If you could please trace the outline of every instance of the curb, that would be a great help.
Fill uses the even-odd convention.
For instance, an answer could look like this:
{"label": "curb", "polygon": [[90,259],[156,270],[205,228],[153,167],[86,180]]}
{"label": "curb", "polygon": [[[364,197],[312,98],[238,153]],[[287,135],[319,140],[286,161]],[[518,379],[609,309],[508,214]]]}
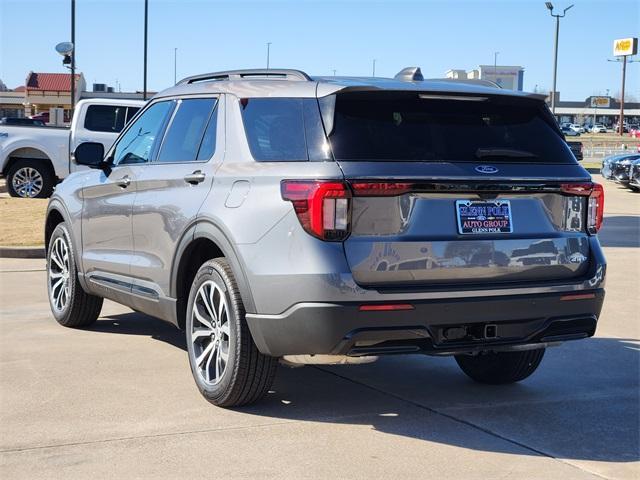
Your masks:
{"label": "curb", "polygon": [[16,247],[0,246],[0,258],[21,258],[25,259],[34,258],[45,258],[45,251],[44,246],[24,247]]}

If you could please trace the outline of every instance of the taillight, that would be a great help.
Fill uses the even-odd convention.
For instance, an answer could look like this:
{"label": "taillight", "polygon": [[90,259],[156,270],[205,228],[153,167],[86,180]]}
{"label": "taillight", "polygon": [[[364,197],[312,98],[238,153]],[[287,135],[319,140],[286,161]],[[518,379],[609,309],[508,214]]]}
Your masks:
{"label": "taillight", "polygon": [[294,209],[303,228],[312,235],[323,240],[336,241],[344,240],[349,234],[351,192],[347,185],[342,182],[317,180],[310,181],[302,180],[282,180],[281,189],[282,198],[292,202]]}
{"label": "taillight", "polygon": [[604,211],[604,191],[602,185],[595,183],[574,183],[572,184],[565,184],[561,185],[561,191],[566,194],[571,195],[584,196],[588,196],[587,211],[587,231],[593,234],[597,233],[602,224]]}
{"label": "taillight", "polygon": [[601,227],[603,221],[604,207],[604,190],[601,184],[594,183],[588,201],[587,229],[591,233],[597,233]]}

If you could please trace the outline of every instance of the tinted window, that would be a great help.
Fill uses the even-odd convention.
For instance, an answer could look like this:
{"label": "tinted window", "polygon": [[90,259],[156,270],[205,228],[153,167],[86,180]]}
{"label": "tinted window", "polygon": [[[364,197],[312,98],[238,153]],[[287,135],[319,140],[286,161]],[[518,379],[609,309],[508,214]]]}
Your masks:
{"label": "tinted window", "polygon": [[329,138],[334,156],[338,160],[421,161],[511,161],[576,163],[568,147],[555,128],[553,118],[540,101],[510,97],[472,97],[466,100],[436,98],[436,95],[398,92],[373,93],[359,92],[336,95],[333,130]]}
{"label": "tinted window", "polygon": [[322,126],[317,101],[313,99],[291,98],[253,98],[240,100],[244,125],[247,138],[253,157],[259,161],[293,161],[320,160],[328,158],[329,152]]}
{"label": "tinted window", "polygon": [[216,102],[212,97],[205,99],[193,99],[180,101],[175,114],[162,143],[161,149],[157,159],[158,162],[183,162],[196,160],[204,132]]}
{"label": "tinted window", "polygon": [[85,129],[93,131],[119,133],[123,128],[125,124],[126,113],[127,107],[122,106],[100,105],[90,105],[87,109],[84,126]]}
{"label": "tinted window", "polygon": [[114,164],[132,164],[148,162],[152,153],[152,148],[157,137],[163,127],[165,119],[171,108],[174,102],[166,102],[155,103],[147,109],[130,127],[119,140],[115,149],[113,157]]}
{"label": "tinted window", "polygon": [[197,156],[197,160],[201,160],[205,161],[210,159],[214,154],[216,145],[217,123],[218,110],[214,105],[214,110],[211,115],[202,140]]}
{"label": "tinted window", "polygon": [[140,109],[139,107],[127,107],[127,111],[125,124],[129,122],[136,114]]}

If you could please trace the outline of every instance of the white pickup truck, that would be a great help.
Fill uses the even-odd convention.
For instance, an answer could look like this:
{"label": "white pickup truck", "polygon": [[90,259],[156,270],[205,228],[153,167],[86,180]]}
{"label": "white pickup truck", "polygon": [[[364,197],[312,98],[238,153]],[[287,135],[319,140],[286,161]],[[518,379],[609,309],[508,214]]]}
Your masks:
{"label": "white pickup truck", "polygon": [[45,198],[50,196],[56,183],[79,168],[71,159],[71,154],[80,143],[91,141],[103,143],[106,152],[111,146],[124,126],[146,102],[139,100],[105,99],[85,99],[77,103],[70,128],[33,126],[0,125],[0,175],[6,177],[9,194],[16,197],[35,198]]}

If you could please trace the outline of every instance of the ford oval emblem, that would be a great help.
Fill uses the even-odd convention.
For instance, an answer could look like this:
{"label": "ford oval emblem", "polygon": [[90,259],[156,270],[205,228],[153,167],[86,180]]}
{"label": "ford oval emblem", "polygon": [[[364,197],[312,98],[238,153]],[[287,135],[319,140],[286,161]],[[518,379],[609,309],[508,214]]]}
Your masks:
{"label": "ford oval emblem", "polygon": [[498,172],[499,171],[496,167],[488,165],[482,165],[475,167],[475,170],[480,173],[485,174],[494,174]]}

